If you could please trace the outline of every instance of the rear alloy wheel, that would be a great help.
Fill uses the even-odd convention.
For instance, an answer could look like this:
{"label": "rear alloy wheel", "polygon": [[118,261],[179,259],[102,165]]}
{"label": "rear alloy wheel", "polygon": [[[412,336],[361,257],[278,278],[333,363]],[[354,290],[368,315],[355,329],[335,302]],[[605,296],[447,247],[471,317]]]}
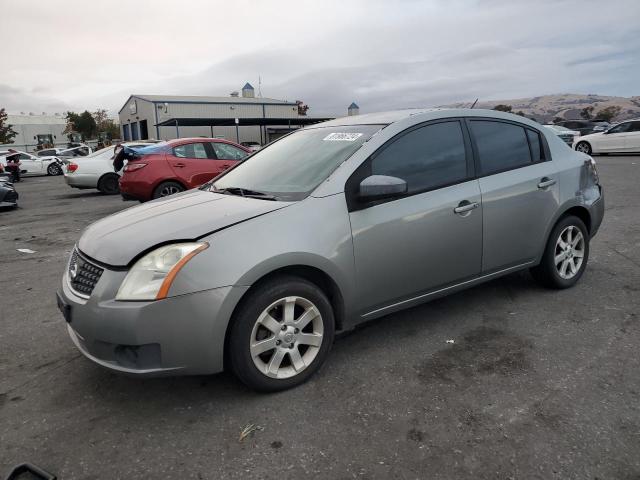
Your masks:
{"label": "rear alloy wheel", "polygon": [[580,141],[576,146],[576,151],[578,151],[586,154],[591,155],[592,151],[592,149],[589,143],[585,141]]}
{"label": "rear alloy wheel", "polygon": [[63,173],[62,169],[58,163],[54,162],[54,163],[49,164],[47,168],[47,174],[51,176],[57,176],[62,174]]}
{"label": "rear alloy wheel", "polygon": [[169,196],[183,191],[186,189],[182,185],[176,182],[168,181],[160,184],[154,191],[153,195],[153,199]]}
{"label": "rear alloy wheel", "polygon": [[553,230],[549,239],[541,263],[530,270],[535,279],[547,287],[561,289],[573,286],[581,277],[586,267],[589,253],[589,236],[585,224],[576,216],[567,216],[560,220]]}
{"label": "rear alloy wheel", "polygon": [[119,175],[111,173],[102,176],[99,181],[97,187],[100,192],[104,194],[111,195],[118,194],[120,190],[119,187]]}
{"label": "rear alloy wheel", "polygon": [[304,382],[323,364],[329,353],[334,335],[334,321],[332,308],[325,294],[315,285],[301,278],[293,277],[280,277],[257,287],[243,303],[234,318],[229,340],[229,356],[234,373],[249,387],[262,391],[276,391],[290,388]]}

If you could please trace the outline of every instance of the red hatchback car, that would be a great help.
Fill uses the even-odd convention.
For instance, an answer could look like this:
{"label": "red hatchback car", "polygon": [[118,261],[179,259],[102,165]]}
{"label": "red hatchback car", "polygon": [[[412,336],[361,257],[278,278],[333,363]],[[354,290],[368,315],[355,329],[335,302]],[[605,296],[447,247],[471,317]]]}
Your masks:
{"label": "red hatchback car", "polygon": [[200,186],[236,164],[252,152],[248,148],[222,139],[204,138],[182,138],[135,149],[135,155],[128,162],[120,179],[120,191],[124,199],[133,199],[143,201],[162,197]]}

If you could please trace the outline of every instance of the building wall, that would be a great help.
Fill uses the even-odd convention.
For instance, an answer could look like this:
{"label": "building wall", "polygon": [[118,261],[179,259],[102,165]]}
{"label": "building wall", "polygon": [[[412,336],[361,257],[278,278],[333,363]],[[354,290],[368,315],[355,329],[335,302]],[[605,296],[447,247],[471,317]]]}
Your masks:
{"label": "building wall", "polygon": [[[132,97],[119,114],[122,138],[124,139],[124,125],[130,125],[129,130],[139,128],[140,120],[147,120],[148,130],[148,138],[167,140],[176,138],[195,137],[204,136],[209,138],[212,134],[211,127],[184,127],[164,126],[156,128],[156,123],[175,118],[222,118],[226,119],[233,118],[292,118],[292,127],[298,117],[298,110],[296,104],[285,104],[279,105],[263,104],[243,103],[172,103],[154,102]],[[249,141],[261,142],[260,126],[238,126],[239,142]],[[233,141],[238,141],[235,126],[213,127],[213,136]],[[136,106],[135,113],[131,113],[130,106],[134,101]],[[262,139],[263,143],[270,141],[263,132]]]}
{"label": "building wall", "polygon": [[52,116],[36,116],[8,115],[7,122],[17,134],[10,146],[13,148],[30,151],[34,151],[37,144],[37,135],[44,135],[49,134],[53,136],[54,145],[66,145],[67,139],[63,133],[66,127],[66,122],[63,118],[59,118]]}

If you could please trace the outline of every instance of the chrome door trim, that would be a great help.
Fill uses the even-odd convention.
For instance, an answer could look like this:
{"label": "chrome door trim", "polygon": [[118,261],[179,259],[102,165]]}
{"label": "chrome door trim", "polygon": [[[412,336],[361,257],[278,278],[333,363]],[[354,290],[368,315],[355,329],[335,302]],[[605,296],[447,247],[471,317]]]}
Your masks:
{"label": "chrome door trim", "polygon": [[377,309],[364,314],[361,316],[364,318],[395,308],[404,304],[427,298],[434,295],[445,292],[452,289],[489,279],[489,278],[520,269],[534,263],[534,261],[530,261],[484,275],[459,283],[433,291],[414,297],[383,307]]}

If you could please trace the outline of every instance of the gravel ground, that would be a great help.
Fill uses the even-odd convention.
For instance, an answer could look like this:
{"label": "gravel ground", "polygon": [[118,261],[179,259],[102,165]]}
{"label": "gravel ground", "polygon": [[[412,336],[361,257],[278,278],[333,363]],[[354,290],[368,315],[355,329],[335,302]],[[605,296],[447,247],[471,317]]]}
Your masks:
{"label": "gravel ground", "polygon": [[[326,367],[308,383],[296,389],[272,395],[255,394],[229,375],[145,380],[117,375],[92,364],[78,353],[68,337],[54,297],[70,249],[84,227],[92,221],[134,204],[95,193],[69,189],[61,177],[28,178],[17,185],[21,197],[19,210],[0,212],[0,461],[0,478],[16,463],[31,461],[65,479],[128,478],[237,478],[418,479],[423,478],[640,479],[640,316],[640,158],[630,156],[597,158],[606,194],[607,210],[600,234],[593,240],[589,267],[579,285],[567,291],[548,291],[537,286],[526,273],[519,273],[373,322],[338,339]],[[242,429],[249,424],[259,427],[242,441],[238,440]],[[32,254],[16,252],[19,247],[37,251]]]}

